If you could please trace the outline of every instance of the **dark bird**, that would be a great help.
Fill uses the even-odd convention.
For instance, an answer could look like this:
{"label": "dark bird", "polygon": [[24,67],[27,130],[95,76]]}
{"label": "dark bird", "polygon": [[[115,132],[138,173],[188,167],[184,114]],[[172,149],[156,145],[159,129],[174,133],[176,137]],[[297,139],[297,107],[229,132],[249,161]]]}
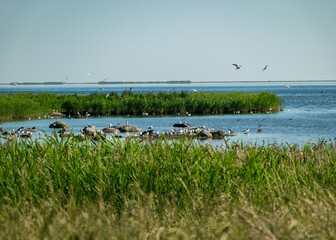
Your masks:
{"label": "dark bird", "polygon": [[267,69],[268,65],[266,65],[262,70],[263,72]]}
{"label": "dark bird", "polygon": [[231,64],[236,67],[236,70],[240,69],[242,66],[243,65],[238,66],[237,64]]}

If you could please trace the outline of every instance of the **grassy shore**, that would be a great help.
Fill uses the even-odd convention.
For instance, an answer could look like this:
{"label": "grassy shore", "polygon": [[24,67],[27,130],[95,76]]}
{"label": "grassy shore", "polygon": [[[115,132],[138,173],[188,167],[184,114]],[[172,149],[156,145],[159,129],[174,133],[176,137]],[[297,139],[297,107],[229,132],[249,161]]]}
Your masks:
{"label": "grassy shore", "polygon": [[121,141],[117,140],[93,142],[89,140],[83,143],[72,139],[61,139],[50,137],[43,141],[12,141],[0,146],[0,239],[44,238],[55,239],[242,239],[336,239],[336,218],[334,212],[336,205],[336,147],[334,142],[322,142],[301,147],[294,145],[268,145],[260,146],[236,144],[228,144],[223,148],[216,148],[187,140],[168,142],[163,140],[155,142]]}
{"label": "grassy shore", "polygon": [[73,116],[80,112],[83,116],[87,111],[92,115],[142,115],[143,113],[156,114],[174,114],[178,113],[183,114],[187,112],[193,114],[216,114],[231,113],[238,111],[245,113],[252,111],[265,112],[272,108],[276,113],[281,106],[282,100],[273,93],[268,92],[248,93],[239,92],[221,93],[199,92],[194,93],[186,92],[179,92],[141,93],[134,93],[129,91],[125,91],[121,94],[113,92],[109,93],[95,93],[87,95],[74,94],[30,93],[26,93],[4,94],[0,95],[0,120],[6,120],[21,119],[31,117],[42,117],[45,115],[50,115],[56,110],[65,114]]}

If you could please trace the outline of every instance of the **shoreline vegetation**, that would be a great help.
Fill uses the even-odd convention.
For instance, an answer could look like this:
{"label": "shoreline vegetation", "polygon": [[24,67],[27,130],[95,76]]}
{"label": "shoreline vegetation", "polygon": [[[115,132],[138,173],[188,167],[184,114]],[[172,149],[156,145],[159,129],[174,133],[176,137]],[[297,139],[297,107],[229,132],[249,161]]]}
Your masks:
{"label": "shoreline vegetation", "polygon": [[114,138],[106,141],[79,141],[71,138],[61,139],[55,135],[41,140],[23,140],[15,139],[0,145],[0,239],[175,239],[334,239],[336,235],[336,216],[334,212],[336,205],[335,183],[336,179],[336,144],[331,140],[308,144],[304,146],[280,144],[248,145],[239,142],[231,143],[226,142],[224,147],[214,147],[185,139],[178,141],[150,141],[140,142],[134,139],[123,141]]}
{"label": "shoreline vegetation", "polygon": [[0,95],[0,120],[4,121],[42,117],[47,115],[60,114],[67,116],[75,117],[88,115],[93,116],[134,115],[149,115],[204,114],[219,114],[242,113],[259,112],[257,113],[276,112],[282,109],[282,99],[275,94],[267,91],[254,93],[232,92],[224,93],[202,92],[189,92],[183,91],[179,92],[139,93],[134,93],[131,91],[126,90],[120,94],[115,92],[103,93],[93,93],[88,95],[76,94],[33,93],[21,92],[23,93],[4,93]]}

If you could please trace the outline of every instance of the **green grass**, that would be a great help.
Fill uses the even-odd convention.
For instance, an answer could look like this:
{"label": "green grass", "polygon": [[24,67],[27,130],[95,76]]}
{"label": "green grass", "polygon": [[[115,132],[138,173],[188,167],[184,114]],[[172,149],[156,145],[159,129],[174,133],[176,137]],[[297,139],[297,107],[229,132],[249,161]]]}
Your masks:
{"label": "green grass", "polygon": [[336,205],[335,185],[336,181],[336,147],[334,142],[322,142],[301,147],[294,145],[267,145],[263,146],[245,145],[239,143],[228,145],[224,148],[216,148],[187,140],[168,142],[164,140],[153,142],[140,142],[133,140],[122,142],[118,140],[92,142],[88,140],[83,143],[73,139],[61,140],[50,136],[44,142],[28,141],[13,141],[0,146],[0,230],[0,238],[45,238],[58,239],[62,238],[121,239],[166,238],[195,239],[217,239],[221,237],[231,239],[334,239],[336,235],[336,218],[334,212]]}
{"label": "green grass", "polygon": [[183,92],[135,93],[124,91],[121,95],[114,92],[101,94],[97,93],[86,95],[74,94],[30,93],[0,94],[0,120],[8,120],[42,116],[52,114],[53,110],[57,110],[66,114],[75,115],[78,111],[82,114],[88,112],[92,115],[127,115],[142,115],[143,112],[159,114],[174,114],[179,113],[183,114],[187,112],[194,114],[216,114],[231,113],[238,111],[245,113],[252,111],[265,112],[272,108],[274,112],[278,111],[282,104],[282,100],[273,93],[268,92],[248,93],[239,92],[221,93],[200,92],[194,93]]}

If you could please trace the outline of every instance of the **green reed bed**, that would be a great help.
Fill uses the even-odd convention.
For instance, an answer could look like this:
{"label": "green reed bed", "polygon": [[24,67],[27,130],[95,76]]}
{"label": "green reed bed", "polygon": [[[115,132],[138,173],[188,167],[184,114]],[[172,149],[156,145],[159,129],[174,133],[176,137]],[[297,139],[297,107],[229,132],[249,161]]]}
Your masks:
{"label": "green reed bed", "polygon": [[92,142],[90,139],[85,142],[70,139],[64,140],[49,136],[45,141],[12,141],[0,146],[0,230],[0,238],[19,238],[23,237],[61,239],[59,238],[136,239],[180,238],[185,239],[217,239],[222,237],[232,239],[332,239],[336,238],[336,218],[334,212],[336,205],[336,147],[334,142],[322,142],[301,147],[294,145],[270,145],[260,146],[236,144],[229,144],[224,148],[216,148],[202,145],[197,142],[187,140],[168,142],[163,139],[156,142],[139,142],[135,140],[128,140],[124,142],[117,140]]}
{"label": "green reed bed", "polygon": [[78,113],[84,114],[88,112],[92,115],[141,115],[145,112],[151,114],[174,114],[179,113],[183,114],[187,112],[194,114],[216,114],[231,113],[237,111],[244,113],[252,111],[265,112],[271,108],[275,111],[278,111],[283,101],[273,93],[268,92],[248,93],[239,92],[221,93],[199,92],[194,93],[184,92],[179,92],[141,93],[136,93],[125,91],[121,94],[113,92],[108,93],[95,93],[87,95],[74,94],[30,93],[26,93],[4,94],[0,95],[0,119],[7,120],[41,116],[51,114],[55,110],[72,116]]}

